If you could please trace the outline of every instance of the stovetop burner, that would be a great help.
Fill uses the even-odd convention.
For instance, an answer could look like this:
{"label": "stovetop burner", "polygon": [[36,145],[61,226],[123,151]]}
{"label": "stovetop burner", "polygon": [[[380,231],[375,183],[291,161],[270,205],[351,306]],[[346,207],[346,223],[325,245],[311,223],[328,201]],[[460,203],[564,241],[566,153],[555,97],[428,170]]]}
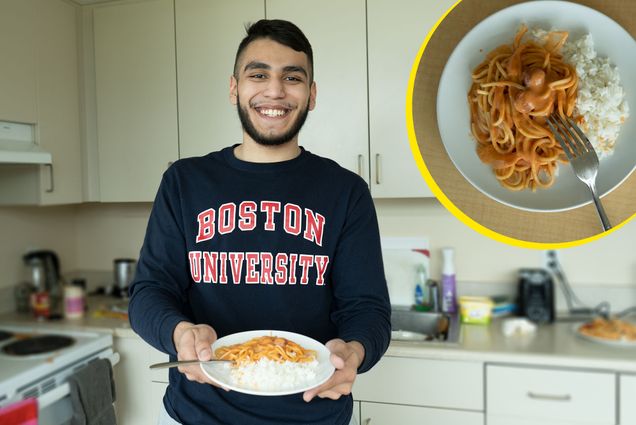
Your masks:
{"label": "stovetop burner", "polygon": [[57,335],[44,335],[42,336],[37,336],[24,339],[10,343],[2,347],[2,352],[5,354],[17,356],[21,356],[45,353],[68,347],[75,343],[75,339],[70,337]]}
{"label": "stovetop burner", "polygon": [[1,330],[0,331],[0,342],[8,339],[12,337],[13,335],[13,333]]}

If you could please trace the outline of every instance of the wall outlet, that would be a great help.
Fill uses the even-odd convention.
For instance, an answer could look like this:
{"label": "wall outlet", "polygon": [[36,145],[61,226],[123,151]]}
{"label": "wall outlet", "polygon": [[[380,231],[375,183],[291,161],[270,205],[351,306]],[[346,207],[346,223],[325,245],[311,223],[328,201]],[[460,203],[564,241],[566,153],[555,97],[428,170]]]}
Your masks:
{"label": "wall outlet", "polygon": [[554,250],[543,250],[542,253],[542,267],[548,270],[552,270],[558,266],[560,260],[559,258],[558,251]]}

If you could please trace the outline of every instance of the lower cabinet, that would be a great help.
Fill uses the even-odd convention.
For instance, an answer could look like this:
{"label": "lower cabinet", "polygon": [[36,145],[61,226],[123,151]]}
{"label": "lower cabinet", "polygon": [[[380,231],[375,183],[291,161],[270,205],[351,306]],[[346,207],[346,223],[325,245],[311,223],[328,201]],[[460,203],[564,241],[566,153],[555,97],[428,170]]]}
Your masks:
{"label": "lower cabinet", "polygon": [[456,425],[484,425],[483,362],[453,361],[385,356],[369,371],[358,376],[353,388],[353,398],[360,402],[359,425],[398,424],[402,425],[417,424]]}
{"label": "lower cabinet", "polygon": [[602,425],[614,425],[616,421],[616,374],[611,372],[602,372],[567,369],[555,369],[500,365],[486,365],[486,408],[488,425],[529,425],[533,424],[552,425],[573,424]]}
{"label": "lower cabinet", "polygon": [[403,405],[379,403],[360,402],[360,425],[387,425],[391,424],[410,425],[434,424],[441,425],[484,425],[484,415],[480,412],[473,412]]}
{"label": "lower cabinet", "polygon": [[120,361],[114,368],[114,374],[116,390],[116,401],[115,405],[118,425],[156,425],[162,401],[163,395],[168,384],[168,369],[152,371],[148,368],[150,364],[168,361],[168,356],[149,345],[138,336],[114,337],[114,349],[120,354]]}
{"label": "lower cabinet", "polygon": [[636,375],[621,374],[619,384],[620,391],[619,408],[619,425],[629,425],[636,424]]}

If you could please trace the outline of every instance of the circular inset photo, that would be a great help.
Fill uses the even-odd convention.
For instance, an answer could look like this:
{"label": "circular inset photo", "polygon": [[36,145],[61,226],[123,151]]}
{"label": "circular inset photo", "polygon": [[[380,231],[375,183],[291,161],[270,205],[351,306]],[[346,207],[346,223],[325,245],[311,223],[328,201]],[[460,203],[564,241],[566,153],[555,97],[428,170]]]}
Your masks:
{"label": "circular inset photo", "polygon": [[412,146],[422,158],[421,169],[429,185],[443,204],[466,224],[493,238],[519,246],[542,248],[574,246],[599,237],[616,228],[636,214],[636,129],[636,51],[636,5],[618,0],[590,0],[575,2],[540,0],[521,2],[513,0],[462,0],[451,10],[427,39],[414,66],[412,83],[409,89],[410,115],[408,119]]}

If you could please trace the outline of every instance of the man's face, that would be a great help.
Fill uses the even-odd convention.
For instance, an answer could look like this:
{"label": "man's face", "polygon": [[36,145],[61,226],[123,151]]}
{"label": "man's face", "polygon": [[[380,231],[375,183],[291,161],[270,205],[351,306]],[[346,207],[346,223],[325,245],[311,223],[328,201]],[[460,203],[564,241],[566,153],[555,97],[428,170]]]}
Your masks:
{"label": "man's face", "polygon": [[254,141],[263,145],[280,145],[296,139],[309,111],[314,109],[316,91],[315,84],[311,80],[309,63],[306,55],[269,39],[259,39],[250,43],[241,54],[237,68],[238,80],[232,75],[230,82],[230,100],[237,108],[244,131]]}

